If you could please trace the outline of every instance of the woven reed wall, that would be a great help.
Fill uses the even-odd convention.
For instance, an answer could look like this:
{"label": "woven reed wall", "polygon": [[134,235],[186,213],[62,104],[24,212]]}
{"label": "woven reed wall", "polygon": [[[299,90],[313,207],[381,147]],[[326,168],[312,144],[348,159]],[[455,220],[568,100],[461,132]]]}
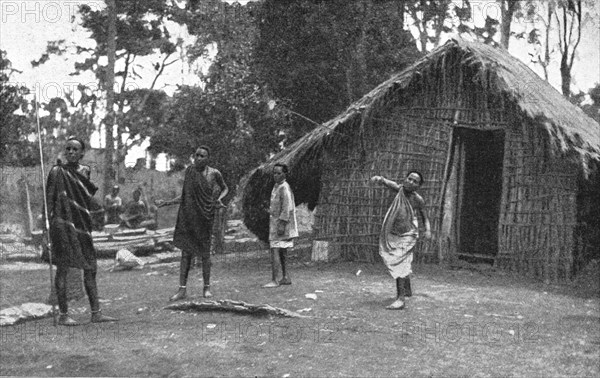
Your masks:
{"label": "woven reed wall", "polygon": [[[396,181],[402,181],[408,171],[414,169],[421,171],[427,180],[419,192],[426,201],[426,211],[432,222],[432,229],[436,230],[439,217],[439,198],[450,130],[450,126],[442,123],[433,123],[427,119],[411,116],[395,109],[394,114],[385,114],[384,118],[371,118],[372,125],[367,133],[352,140],[336,151],[336,155],[328,155],[324,167],[320,200],[316,215],[316,239],[328,240],[341,244],[343,256],[354,261],[376,261],[378,257],[378,238],[384,216],[396,193],[380,185],[371,184],[369,180],[373,175],[381,175]],[[419,243],[415,252],[421,260],[430,260],[436,257],[435,251],[428,243]]]}
{"label": "woven reed wall", "polygon": [[503,192],[501,216],[499,226],[499,251],[496,261],[497,266],[531,275],[551,281],[570,279],[570,275],[573,264],[574,234],[576,223],[577,169],[573,163],[566,159],[553,159],[549,153],[547,135],[527,121],[514,123],[507,133],[503,174]]}

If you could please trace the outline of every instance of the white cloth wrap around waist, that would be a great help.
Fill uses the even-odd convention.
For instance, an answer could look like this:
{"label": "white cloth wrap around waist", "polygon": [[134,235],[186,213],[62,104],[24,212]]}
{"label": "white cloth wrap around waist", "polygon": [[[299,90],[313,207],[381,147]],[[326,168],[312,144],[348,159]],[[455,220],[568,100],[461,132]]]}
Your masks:
{"label": "white cloth wrap around waist", "polygon": [[293,246],[294,244],[292,239],[288,240],[278,240],[270,241],[270,247],[273,248],[293,248]]}
{"label": "white cloth wrap around waist", "polygon": [[379,252],[390,274],[394,279],[399,278],[404,278],[412,273],[412,269],[411,269],[413,258],[412,248],[414,247],[417,241],[417,235],[413,233],[400,236],[391,234],[387,238],[388,243],[392,247],[391,249],[379,247]]}

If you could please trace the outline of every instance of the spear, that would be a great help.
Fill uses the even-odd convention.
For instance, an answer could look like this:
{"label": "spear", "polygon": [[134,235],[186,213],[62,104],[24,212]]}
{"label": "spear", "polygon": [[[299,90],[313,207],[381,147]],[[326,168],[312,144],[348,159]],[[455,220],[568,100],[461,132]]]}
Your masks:
{"label": "spear", "polygon": [[[52,262],[52,255],[51,242],[49,236],[50,228],[48,212],[48,207],[46,189],[46,184],[45,180],[46,178],[44,166],[41,129],[40,125],[38,105],[36,92],[34,92],[34,98],[37,130],[40,156],[40,162],[42,181],[42,189],[44,204],[45,233],[46,237],[44,241],[48,251],[49,271],[50,276],[51,294],[54,287],[54,282]],[[52,305],[53,325],[57,327],[57,321],[55,305],[52,300],[51,307]]]}

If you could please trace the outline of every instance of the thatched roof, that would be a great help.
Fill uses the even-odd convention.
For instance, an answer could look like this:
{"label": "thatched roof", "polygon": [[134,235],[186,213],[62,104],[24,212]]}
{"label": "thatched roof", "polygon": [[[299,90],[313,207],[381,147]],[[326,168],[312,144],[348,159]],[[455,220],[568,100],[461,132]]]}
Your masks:
{"label": "thatched roof", "polygon": [[462,63],[475,68],[481,77],[492,77],[490,82],[480,81],[487,86],[487,90],[506,97],[513,101],[524,117],[530,118],[534,124],[546,131],[552,144],[554,153],[577,158],[581,163],[583,170],[587,172],[589,160],[600,160],[600,125],[590,118],[578,107],[572,104],[560,93],[519,60],[508,53],[505,49],[459,39],[451,39],[404,70],[382,83],[338,116],[316,128],[251,172],[244,184],[244,194],[243,203],[245,224],[262,239],[264,235],[263,227],[255,224],[265,222],[265,209],[268,205],[268,195],[273,184],[269,172],[275,162],[284,162],[290,167],[292,174],[289,180],[296,195],[296,204],[307,203],[313,208],[318,198],[320,173],[319,162],[323,148],[341,138],[345,126],[364,120],[372,110],[385,106],[387,98],[407,88],[415,77],[432,73],[437,62],[449,53],[459,53],[463,56]]}

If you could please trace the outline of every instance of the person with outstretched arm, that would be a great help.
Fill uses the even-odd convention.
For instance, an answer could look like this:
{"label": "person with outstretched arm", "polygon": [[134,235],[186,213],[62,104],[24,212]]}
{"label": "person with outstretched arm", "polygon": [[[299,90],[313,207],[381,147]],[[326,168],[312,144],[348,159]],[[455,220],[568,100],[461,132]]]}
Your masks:
{"label": "person with outstretched arm", "polygon": [[419,236],[419,226],[424,227],[424,238],[431,239],[430,223],[424,209],[425,205],[423,198],[415,191],[420,188],[424,181],[421,173],[413,170],[409,172],[401,185],[381,176],[373,176],[370,182],[381,184],[397,193],[384,218],[379,240],[379,252],[391,275],[396,281],[396,289],[397,293],[396,300],[386,308],[394,310],[400,310],[405,308],[405,297],[413,296],[409,276],[412,272],[413,249]]}
{"label": "person with outstretched arm", "polygon": [[180,269],[179,288],[176,294],[171,297],[169,301],[176,301],[186,298],[187,292],[187,279],[194,255],[201,257],[203,280],[203,297],[208,298],[213,297],[210,288],[210,273],[211,269],[210,250],[212,232],[215,210],[220,207],[225,207],[222,200],[227,194],[229,190],[220,171],[209,166],[210,150],[208,146],[201,146],[196,149],[194,157],[194,164],[188,167],[185,172],[182,194],[178,197],[168,201],[158,200],[154,203],[159,207],[180,203],[174,234],[173,244],[182,250]]}

